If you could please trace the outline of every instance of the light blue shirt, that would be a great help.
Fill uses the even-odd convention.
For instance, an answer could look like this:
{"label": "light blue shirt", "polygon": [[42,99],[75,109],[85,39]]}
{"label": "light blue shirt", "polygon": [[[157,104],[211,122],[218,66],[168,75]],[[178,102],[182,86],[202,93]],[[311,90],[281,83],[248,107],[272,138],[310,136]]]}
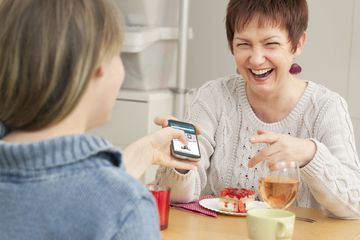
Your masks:
{"label": "light blue shirt", "polygon": [[[160,239],[159,222],[155,205],[152,197],[145,187],[126,173],[123,166],[120,153],[107,141],[93,136],[83,135],[73,135],[25,144],[11,144],[0,140],[0,240],[43,239],[74,239],[78,240],[105,239]],[[0,123],[0,134],[5,134],[4,126]]]}

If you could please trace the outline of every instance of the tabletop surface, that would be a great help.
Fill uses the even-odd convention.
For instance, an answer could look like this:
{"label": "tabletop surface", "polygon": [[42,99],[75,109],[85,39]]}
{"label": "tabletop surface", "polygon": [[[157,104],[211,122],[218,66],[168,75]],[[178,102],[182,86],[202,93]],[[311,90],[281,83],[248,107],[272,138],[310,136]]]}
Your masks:
{"label": "tabletop surface", "polygon": [[[247,228],[246,217],[234,216],[219,214],[217,218],[201,215],[185,210],[170,208],[168,229],[161,231],[162,239],[167,240],[175,240],[194,239],[198,240],[205,239],[209,240],[214,239],[218,240],[227,239],[247,239]],[[326,217],[319,209],[299,208],[292,207],[288,210],[295,212],[297,216],[311,218],[316,220],[316,222],[312,223],[296,220],[295,224],[295,228],[292,240],[323,239],[329,240],[333,239],[360,240],[360,220],[343,220]]]}

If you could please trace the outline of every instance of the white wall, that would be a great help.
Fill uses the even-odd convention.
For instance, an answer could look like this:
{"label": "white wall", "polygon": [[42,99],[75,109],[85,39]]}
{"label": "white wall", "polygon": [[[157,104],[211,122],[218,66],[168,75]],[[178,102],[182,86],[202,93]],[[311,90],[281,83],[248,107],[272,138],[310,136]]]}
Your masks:
{"label": "white wall", "polygon": [[303,54],[299,57],[299,61],[303,67],[304,71],[301,78],[312,80],[324,85],[333,90],[341,94],[342,96],[347,97],[350,63],[349,65],[352,30],[353,0],[341,1],[341,5],[338,0],[327,0],[325,5],[323,1],[315,0],[308,1],[309,7],[309,16],[308,39]]}
{"label": "white wall", "polygon": [[360,88],[360,1],[354,0],[354,4],[355,4],[354,8],[353,23],[353,33],[351,45],[350,71],[349,77],[350,77],[349,85],[348,98],[349,103],[351,112],[353,119],[359,122],[358,126],[359,135],[360,133],[360,112],[359,101],[360,96],[359,92]]}
{"label": "white wall", "polygon": [[[300,77],[304,79],[308,79],[324,85],[342,95],[348,102],[351,115],[354,125],[358,150],[360,151],[360,109],[359,105],[360,99],[360,20],[360,0],[346,0],[342,1],[334,0],[308,0],[310,16],[309,16],[308,39],[302,54],[297,60],[303,66],[303,71]],[[205,82],[234,72],[235,67],[230,53],[227,46],[226,36],[224,23],[227,0],[195,0],[190,2],[190,8],[189,25],[194,29],[194,38],[189,41],[187,87],[192,88],[201,86]]]}
{"label": "white wall", "polygon": [[187,87],[192,88],[201,86],[204,82],[235,72],[235,65],[227,45],[225,27],[225,17],[227,1],[221,0],[194,0],[190,2],[189,26],[193,28],[194,35],[192,40],[190,40],[188,44],[187,81]]}

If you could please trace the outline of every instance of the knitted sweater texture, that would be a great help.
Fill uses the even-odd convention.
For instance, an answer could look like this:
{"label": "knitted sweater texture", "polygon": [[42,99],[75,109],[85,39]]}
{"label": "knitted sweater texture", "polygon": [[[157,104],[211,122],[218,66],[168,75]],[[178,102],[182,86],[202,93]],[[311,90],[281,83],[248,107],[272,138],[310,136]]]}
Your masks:
{"label": "knitted sweater texture", "polygon": [[278,122],[266,123],[260,120],[253,111],[246,96],[245,83],[241,76],[233,75],[209,82],[200,88],[189,107],[187,120],[200,126],[202,130],[199,141],[202,156],[201,165],[197,170],[190,171],[186,174],[182,174],[171,168],[159,168],[157,175],[157,182],[168,185],[172,188],[172,201],[181,202],[187,202],[198,199],[200,195],[207,194],[218,195],[221,190],[226,187],[249,188],[257,191],[259,177],[269,170],[262,163],[253,168],[248,168],[247,164],[250,158],[263,148],[265,144],[251,144],[249,140],[260,129],[285,134],[304,139],[310,139],[315,142],[317,150],[313,159],[300,169],[300,186],[295,205],[310,208],[321,208],[328,214],[336,217],[353,219],[360,218],[360,164],[355,145],[353,128],[345,101],[342,97],[326,88],[308,80],[306,89],[294,108],[285,118]]}
{"label": "knitted sweater texture", "polygon": [[104,239],[147,239],[160,239],[160,235],[157,210],[152,196],[143,185],[126,173],[120,152],[107,141],[97,137],[83,134],[63,136],[47,140],[25,143],[13,143],[2,141],[1,139],[6,132],[0,121],[0,240],[15,239],[75,239],[79,240]]}

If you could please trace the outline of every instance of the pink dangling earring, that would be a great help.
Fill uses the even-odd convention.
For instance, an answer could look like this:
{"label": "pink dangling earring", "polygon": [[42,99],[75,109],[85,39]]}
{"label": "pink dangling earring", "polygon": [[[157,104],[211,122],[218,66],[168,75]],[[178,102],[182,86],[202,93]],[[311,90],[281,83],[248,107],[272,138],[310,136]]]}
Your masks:
{"label": "pink dangling earring", "polygon": [[290,74],[294,74],[295,75],[301,73],[302,69],[300,65],[296,63],[293,63],[290,68],[289,70]]}

